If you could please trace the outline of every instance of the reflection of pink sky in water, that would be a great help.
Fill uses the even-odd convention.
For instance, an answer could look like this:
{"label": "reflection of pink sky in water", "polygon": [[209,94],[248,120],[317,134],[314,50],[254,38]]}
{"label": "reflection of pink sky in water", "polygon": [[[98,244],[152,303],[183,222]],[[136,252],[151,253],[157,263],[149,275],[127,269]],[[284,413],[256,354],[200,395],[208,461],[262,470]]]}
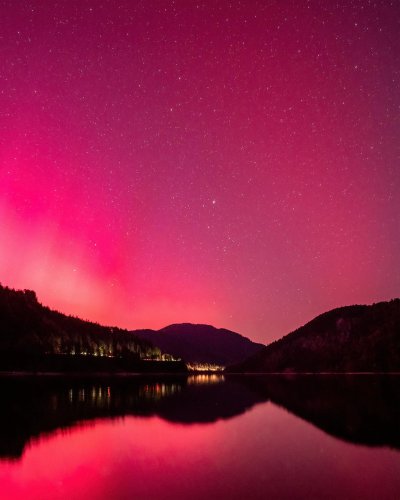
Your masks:
{"label": "reflection of pink sky in water", "polygon": [[276,406],[264,404],[237,418],[206,425],[179,425],[166,422],[157,417],[149,418],[128,417],[111,421],[103,420],[76,427],[68,431],[59,431],[32,443],[26,450],[21,460],[13,462],[0,462],[1,499],[45,499],[68,498],[72,499],[159,498],[329,498],[396,498],[400,485],[400,454],[392,450],[352,445],[333,438]]}

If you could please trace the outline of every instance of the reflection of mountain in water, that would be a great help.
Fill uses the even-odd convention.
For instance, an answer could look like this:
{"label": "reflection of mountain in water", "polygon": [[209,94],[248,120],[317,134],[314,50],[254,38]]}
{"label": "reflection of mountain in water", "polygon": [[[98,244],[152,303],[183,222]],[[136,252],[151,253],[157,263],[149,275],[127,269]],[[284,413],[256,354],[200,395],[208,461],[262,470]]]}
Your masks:
{"label": "reflection of mountain in water", "polygon": [[0,457],[20,457],[29,440],[44,433],[71,426],[78,422],[99,418],[109,418],[126,415],[149,416],[155,415],[172,422],[185,424],[214,422],[219,419],[228,419],[241,414],[256,404],[270,400],[335,436],[352,442],[370,445],[385,445],[400,448],[400,377],[382,376],[308,376],[286,377],[282,376],[252,377],[234,376],[226,378],[220,375],[201,375],[197,376],[144,377],[99,379],[48,378],[26,379],[0,378],[2,409],[0,416]]}
{"label": "reflection of mountain in water", "polygon": [[265,396],[275,403],[332,435],[350,442],[372,446],[387,446],[400,449],[400,376],[390,375],[312,375],[288,376],[255,377],[259,381],[253,380],[253,386],[258,385]]}
{"label": "reflection of mountain in water", "polygon": [[193,423],[207,423],[229,418],[244,412],[255,404],[263,400],[262,396],[245,387],[238,381],[225,382],[222,375],[214,375],[155,377],[136,377],[100,379],[48,378],[0,378],[0,389],[2,410],[0,414],[0,456],[20,457],[25,445],[32,437],[61,428],[65,428],[79,422],[97,418],[109,418],[127,415],[148,416],[157,415],[169,421],[188,424]]}

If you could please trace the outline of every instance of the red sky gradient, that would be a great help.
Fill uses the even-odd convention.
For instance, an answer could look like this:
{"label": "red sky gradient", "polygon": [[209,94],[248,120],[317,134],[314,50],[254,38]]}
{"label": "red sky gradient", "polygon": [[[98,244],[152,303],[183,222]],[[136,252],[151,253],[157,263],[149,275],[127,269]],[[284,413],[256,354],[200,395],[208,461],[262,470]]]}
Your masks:
{"label": "red sky gradient", "polygon": [[155,1],[151,2],[68,0],[55,2],[2,0],[0,6],[2,25],[0,36],[0,281],[7,286],[35,289],[41,303],[84,318],[129,328],[160,327],[173,322],[203,322],[236,330],[257,341],[270,342],[332,307],[390,299],[400,295],[400,140],[399,112],[400,106],[400,3],[347,1],[337,3],[313,1]]}

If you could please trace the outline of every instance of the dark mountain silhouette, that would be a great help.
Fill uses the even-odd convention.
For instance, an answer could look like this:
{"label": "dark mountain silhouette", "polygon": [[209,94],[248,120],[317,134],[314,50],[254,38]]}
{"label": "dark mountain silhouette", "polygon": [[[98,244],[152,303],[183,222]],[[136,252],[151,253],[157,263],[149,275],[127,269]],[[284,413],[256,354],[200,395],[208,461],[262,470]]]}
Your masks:
{"label": "dark mountain silhouette", "polygon": [[185,371],[183,364],[172,361],[172,357],[163,354],[148,341],[137,338],[126,330],[104,326],[62,314],[40,304],[37,299],[35,292],[29,290],[17,291],[0,285],[0,370],[34,370],[55,371],[116,370],[139,371],[152,369],[156,371],[178,369]]}
{"label": "dark mountain silhouette", "polygon": [[163,351],[167,352],[176,357],[179,357],[190,363],[198,363],[222,365],[224,366],[241,361],[260,350],[264,346],[253,342],[249,339],[237,333],[224,329],[218,329],[210,325],[182,323],[184,324],[174,324],[157,331],[151,330],[138,330],[131,332],[141,339],[150,341],[157,346]]}
{"label": "dark mountain silhouette", "polygon": [[243,362],[228,368],[227,372],[253,372],[260,373],[283,372],[400,372],[400,299],[395,299],[389,302],[381,302],[370,306],[358,305],[338,308],[321,315],[310,322],[279,340],[267,346]]}

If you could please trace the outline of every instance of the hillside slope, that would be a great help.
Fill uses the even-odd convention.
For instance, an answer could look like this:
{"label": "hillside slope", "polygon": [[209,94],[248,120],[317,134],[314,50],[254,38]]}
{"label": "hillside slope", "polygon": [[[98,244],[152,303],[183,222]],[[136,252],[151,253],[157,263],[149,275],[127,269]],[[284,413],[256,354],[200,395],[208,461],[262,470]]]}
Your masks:
{"label": "hillside slope", "polygon": [[257,373],[286,372],[382,372],[400,371],[400,299],[395,299],[389,302],[383,302],[367,306],[359,305],[344,307],[332,310],[317,317],[310,322],[279,340],[269,345],[243,362],[227,368],[227,372],[253,372]]}
{"label": "hillside slope", "polygon": [[17,291],[0,285],[0,360],[6,360],[13,356],[17,358],[50,355],[58,355],[109,357],[150,358],[156,359],[160,357],[160,351],[149,342],[138,338],[126,330],[102,326],[98,324],[86,321],[54,311],[40,304],[37,299],[35,292],[29,290]]}

